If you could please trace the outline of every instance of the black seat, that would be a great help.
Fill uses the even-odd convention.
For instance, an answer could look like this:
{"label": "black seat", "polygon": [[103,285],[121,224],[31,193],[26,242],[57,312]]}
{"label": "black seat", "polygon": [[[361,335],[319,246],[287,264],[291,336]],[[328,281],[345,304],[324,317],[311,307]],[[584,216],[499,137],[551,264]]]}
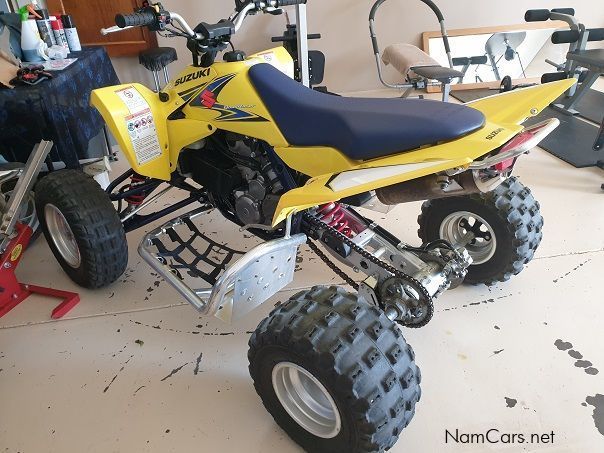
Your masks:
{"label": "black seat", "polygon": [[160,71],[171,63],[177,60],[177,53],[175,49],[170,47],[159,47],[142,51],[139,54],[139,63],[145,67],[148,71]]}
{"label": "black seat", "polygon": [[483,113],[469,107],[437,101],[408,99],[375,99],[339,97],[314,91],[293,80],[269,64],[260,63],[250,68],[249,77],[288,142],[295,146],[319,146],[334,147],[354,160],[366,160],[414,149],[423,145],[452,140],[472,132],[482,127],[485,120]]}

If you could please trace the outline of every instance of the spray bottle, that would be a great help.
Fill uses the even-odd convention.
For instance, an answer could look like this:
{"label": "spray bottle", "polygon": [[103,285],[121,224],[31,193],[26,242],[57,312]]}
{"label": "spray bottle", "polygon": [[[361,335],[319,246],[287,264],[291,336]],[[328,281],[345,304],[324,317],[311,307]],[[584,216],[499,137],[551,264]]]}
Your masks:
{"label": "spray bottle", "polygon": [[46,45],[41,39],[39,34],[37,25],[35,19],[29,19],[29,13],[35,14],[32,6],[28,5],[19,9],[19,13],[21,17],[21,46],[24,60],[30,62],[36,62],[43,61],[45,56],[44,52]]}
{"label": "spray bottle", "polygon": [[57,45],[62,46],[69,51],[69,47],[66,36],[64,28],[60,18],[55,16],[55,20],[51,16],[51,26],[57,42]]}
{"label": "spray bottle", "polygon": [[61,20],[63,24],[67,42],[68,42],[69,48],[71,52],[78,52],[82,50],[81,44],[79,38],[78,33],[73,20],[70,15],[62,15]]}
{"label": "spray bottle", "polygon": [[35,12],[41,17],[36,19],[37,24],[41,39],[50,47],[57,44],[51,26],[49,15],[47,9],[36,9]]}

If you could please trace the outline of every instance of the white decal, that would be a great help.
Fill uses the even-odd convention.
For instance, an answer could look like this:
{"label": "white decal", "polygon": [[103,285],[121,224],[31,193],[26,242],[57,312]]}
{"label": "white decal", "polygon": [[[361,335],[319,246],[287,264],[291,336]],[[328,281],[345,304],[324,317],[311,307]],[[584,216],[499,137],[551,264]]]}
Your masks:
{"label": "white decal", "polygon": [[131,114],[135,114],[140,112],[150,107],[149,105],[142,95],[133,87],[129,86],[116,91],[116,93],[122,100],[128,108]]}
{"label": "white decal", "polygon": [[125,117],[126,126],[129,134],[138,165],[142,165],[160,157],[162,153],[153,116],[149,104],[136,88],[130,86],[116,91],[116,93],[122,100],[131,114]]}
{"label": "white decal", "polygon": [[329,187],[334,191],[342,191],[360,185],[370,183],[376,181],[426,168],[438,166],[450,161],[441,160],[421,163],[415,163],[374,168],[355,170],[344,172],[340,174],[329,183]]}

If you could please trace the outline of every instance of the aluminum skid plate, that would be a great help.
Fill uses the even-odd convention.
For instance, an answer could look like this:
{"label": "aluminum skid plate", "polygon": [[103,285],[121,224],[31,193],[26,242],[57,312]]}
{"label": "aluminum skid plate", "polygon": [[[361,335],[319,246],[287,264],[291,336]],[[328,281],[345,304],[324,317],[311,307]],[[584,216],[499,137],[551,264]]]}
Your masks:
{"label": "aluminum skid plate", "polygon": [[[203,315],[214,315],[226,322],[236,321],[264,302],[293,281],[298,247],[307,241],[306,235],[298,234],[262,243],[246,253],[232,249],[209,238],[192,221],[207,212],[208,208],[201,208],[173,220],[147,234],[139,244],[139,253],[144,260],[166,280],[190,303]],[[199,289],[195,289],[199,284],[204,285]]]}

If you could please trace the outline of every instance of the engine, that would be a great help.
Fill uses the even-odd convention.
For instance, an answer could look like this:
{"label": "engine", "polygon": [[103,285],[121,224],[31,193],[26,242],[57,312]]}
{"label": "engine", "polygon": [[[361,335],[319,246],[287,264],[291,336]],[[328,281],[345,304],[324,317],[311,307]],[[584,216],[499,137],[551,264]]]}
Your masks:
{"label": "engine", "polygon": [[243,140],[228,144],[231,152],[246,159],[252,159],[260,165],[256,169],[243,165],[237,165],[245,184],[233,193],[235,204],[235,212],[239,220],[245,225],[256,224],[270,224],[282,191],[283,187],[267,156],[251,148]]}
{"label": "engine", "polygon": [[243,225],[270,225],[280,197],[283,192],[283,187],[268,157],[259,144],[253,139],[233,134],[223,133],[210,137],[182,151],[179,165],[181,174],[191,178],[208,190],[219,208],[231,218],[235,216],[238,222]]}

